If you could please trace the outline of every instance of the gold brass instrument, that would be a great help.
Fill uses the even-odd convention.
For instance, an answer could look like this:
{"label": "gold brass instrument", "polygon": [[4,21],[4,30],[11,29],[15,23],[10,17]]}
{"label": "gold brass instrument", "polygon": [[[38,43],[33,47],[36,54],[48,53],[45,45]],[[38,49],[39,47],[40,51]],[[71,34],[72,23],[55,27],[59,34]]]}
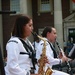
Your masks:
{"label": "gold brass instrument", "polygon": [[39,36],[35,33],[36,34],[33,33],[34,36],[35,34],[38,38],[44,41],[44,46],[43,47],[42,54],[39,60],[39,65],[38,74],[43,75],[51,75],[53,71],[52,70],[49,66],[45,72],[45,64],[46,64],[44,60],[44,58],[46,55],[46,41],[43,37]]}

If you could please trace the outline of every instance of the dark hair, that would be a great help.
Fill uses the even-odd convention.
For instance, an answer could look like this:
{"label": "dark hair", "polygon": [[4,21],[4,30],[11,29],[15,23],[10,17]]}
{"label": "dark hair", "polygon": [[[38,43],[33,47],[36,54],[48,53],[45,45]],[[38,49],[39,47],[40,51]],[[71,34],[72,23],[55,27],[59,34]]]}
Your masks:
{"label": "dark hair", "polygon": [[46,37],[48,32],[52,33],[51,32],[53,27],[45,27],[42,33],[42,36],[45,37]]}
{"label": "dark hair", "polygon": [[12,33],[12,36],[22,37],[21,38],[24,36],[24,29],[23,29],[25,25],[29,22],[31,18],[29,16],[20,14],[19,16],[18,14],[18,17],[16,19]]}

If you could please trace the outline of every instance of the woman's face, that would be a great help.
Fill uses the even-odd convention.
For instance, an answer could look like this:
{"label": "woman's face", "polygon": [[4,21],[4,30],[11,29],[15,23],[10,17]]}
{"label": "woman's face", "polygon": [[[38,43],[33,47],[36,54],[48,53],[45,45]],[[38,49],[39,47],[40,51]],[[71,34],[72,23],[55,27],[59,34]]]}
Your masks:
{"label": "woman's face", "polygon": [[55,42],[56,40],[57,34],[56,33],[56,29],[54,28],[52,28],[52,30],[50,34],[49,35],[49,39],[51,42]]}
{"label": "woman's face", "polygon": [[30,23],[27,23],[24,27],[24,37],[26,37],[30,36],[32,31],[33,31],[33,24],[32,19],[28,22]]}

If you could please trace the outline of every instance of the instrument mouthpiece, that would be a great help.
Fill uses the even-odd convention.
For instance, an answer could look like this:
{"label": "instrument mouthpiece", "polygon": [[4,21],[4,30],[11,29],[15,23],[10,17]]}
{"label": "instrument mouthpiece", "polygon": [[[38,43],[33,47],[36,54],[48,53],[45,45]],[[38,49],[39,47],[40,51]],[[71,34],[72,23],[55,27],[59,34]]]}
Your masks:
{"label": "instrument mouthpiece", "polygon": [[38,36],[36,32],[32,32],[33,36],[38,37]]}

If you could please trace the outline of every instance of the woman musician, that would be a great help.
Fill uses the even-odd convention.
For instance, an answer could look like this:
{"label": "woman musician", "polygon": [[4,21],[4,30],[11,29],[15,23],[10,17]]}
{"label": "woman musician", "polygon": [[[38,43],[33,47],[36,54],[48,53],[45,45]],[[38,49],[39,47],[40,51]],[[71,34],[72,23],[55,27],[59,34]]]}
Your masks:
{"label": "woman musician", "polygon": [[[46,66],[49,66],[51,69],[53,65],[59,64],[68,60],[69,59],[65,56],[59,55],[59,58],[57,58],[57,55],[55,51],[54,50],[52,42],[53,44],[56,40],[57,34],[56,33],[56,29],[53,27],[46,27],[43,31],[42,36],[42,38],[43,36],[46,41],[46,55],[48,60],[48,64],[47,62]],[[42,40],[39,42],[38,49],[36,51],[36,58],[39,60],[41,56],[44,42]],[[50,75],[69,75],[69,74],[59,71],[55,70],[52,71],[54,72]],[[36,68],[36,72],[37,74],[38,67]]]}
{"label": "woman musician", "polygon": [[34,61],[33,57],[34,58],[33,56],[34,52],[33,47],[31,43],[28,39],[28,38],[31,34],[31,33],[33,30],[33,23],[32,19],[28,16],[23,14],[21,14],[17,15],[17,16],[14,26],[12,33],[12,35],[10,39],[8,41],[6,45],[7,55],[7,63],[5,67],[5,71],[6,75],[40,75],[38,74],[33,74],[35,73],[32,74],[31,71],[30,73],[32,66],[34,70],[35,68]]}

